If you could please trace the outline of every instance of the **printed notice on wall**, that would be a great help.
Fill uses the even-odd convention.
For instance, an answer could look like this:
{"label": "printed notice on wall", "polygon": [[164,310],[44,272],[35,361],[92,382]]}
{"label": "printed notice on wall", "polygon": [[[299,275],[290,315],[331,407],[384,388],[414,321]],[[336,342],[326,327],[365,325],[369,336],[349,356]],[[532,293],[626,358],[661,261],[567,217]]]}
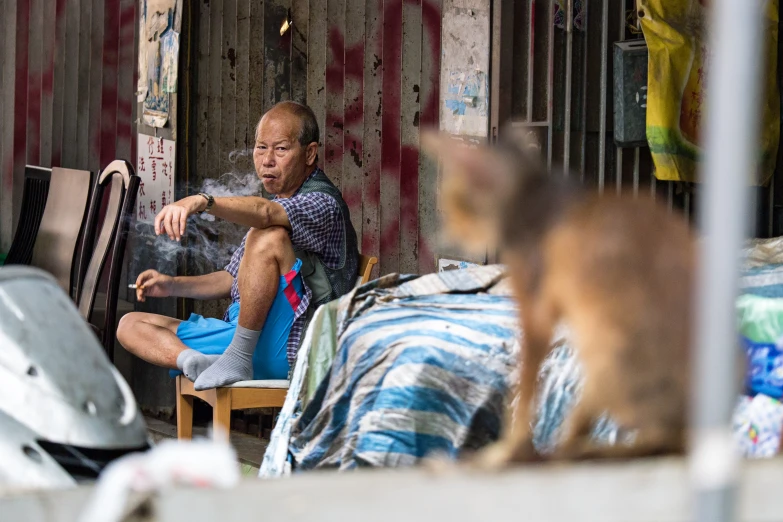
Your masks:
{"label": "printed notice on wall", "polygon": [[167,204],[171,202],[175,191],[174,182],[176,149],[175,142],[161,138],[140,134],[138,134],[138,153],[136,171],[141,179],[137,200],[136,217],[138,222],[153,223],[156,215]]}
{"label": "printed notice on wall", "polygon": [[138,101],[144,103],[141,119],[145,125],[160,128],[166,126],[170,116],[171,94],[177,91],[177,65],[179,57],[179,32],[181,25],[182,0],[139,0],[139,23],[138,78],[137,89]]}

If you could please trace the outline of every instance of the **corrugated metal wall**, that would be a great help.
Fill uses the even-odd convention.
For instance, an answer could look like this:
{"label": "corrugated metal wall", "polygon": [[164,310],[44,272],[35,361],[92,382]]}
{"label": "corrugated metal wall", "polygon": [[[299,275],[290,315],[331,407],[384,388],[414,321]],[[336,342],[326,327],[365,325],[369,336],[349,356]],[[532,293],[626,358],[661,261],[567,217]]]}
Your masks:
{"label": "corrugated metal wall", "polygon": [[[191,125],[193,135],[189,179],[191,187],[236,168],[229,161],[229,153],[252,147],[255,125],[261,114],[278,101],[290,99],[308,103],[317,114],[321,131],[320,164],[342,191],[348,203],[363,252],[380,258],[380,273],[433,271],[434,263],[432,248],[435,226],[435,167],[418,155],[419,129],[427,125],[436,126],[438,116],[441,0],[203,0],[192,20],[194,72]],[[293,28],[281,36],[280,28],[290,9]]]}
{"label": "corrugated metal wall", "polygon": [[96,172],[115,158],[133,159],[136,155],[133,136],[135,77],[135,25],[137,0],[0,0],[0,60],[0,95],[0,222],[0,251],[7,251],[13,238],[21,200],[25,164],[86,169]]}
{"label": "corrugated metal wall", "polygon": [[[436,169],[418,154],[419,128],[438,123],[441,0],[207,0],[194,3],[192,65],[191,128],[188,181],[192,184],[230,170],[228,153],[249,147],[257,118],[276,101],[294,99],[311,104],[318,116],[322,134],[321,164],[346,195],[363,252],[380,257],[380,272],[427,272],[434,268],[435,190]],[[15,228],[25,163],[97,170],[115,157],[134,158],[135,26],[137,0],[0,0],[3,11],[0,127],[0,250],[8,250]],[[279,29],[290,8],[294,25],[281,37]]]}

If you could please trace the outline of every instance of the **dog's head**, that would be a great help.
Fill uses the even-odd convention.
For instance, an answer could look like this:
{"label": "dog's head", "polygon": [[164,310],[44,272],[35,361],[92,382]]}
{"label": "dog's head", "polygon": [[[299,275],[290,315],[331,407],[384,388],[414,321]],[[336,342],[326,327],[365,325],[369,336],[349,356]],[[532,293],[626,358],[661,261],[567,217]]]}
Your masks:
{"label": "dog's head", "polygon": [[422,133],[422,148],[427,154],[440,161],[442,170],[442,182],[440,192],[440,206],[443,216],[443,233],[446,240],[457,244],[469,254],[481,255],[488,250],[496,250],[500,245],[503,221],[509,209],[531,180],[544,174],[538,163],[535,143],[527,138],[518,136],[514,139],[506,139],[495,147],[469,143],[442,133]]}

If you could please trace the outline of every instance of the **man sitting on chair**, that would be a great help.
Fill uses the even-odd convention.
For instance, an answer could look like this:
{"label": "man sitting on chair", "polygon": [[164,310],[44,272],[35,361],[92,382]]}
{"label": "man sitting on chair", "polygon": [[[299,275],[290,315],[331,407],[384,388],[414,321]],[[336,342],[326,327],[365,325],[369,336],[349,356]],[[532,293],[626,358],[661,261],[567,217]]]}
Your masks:
{"label": "man sitting on chair", "polygon": [[117,332],[118,340],[127,350],[151,363],[180,370],[200,391],[250,379],[285,379],[295,358],[310,304],[318,306],[348,292],[356,283],[358,256],[356,235],[350,220],[349,210],[340,192],[317,165],[319,130],[312,109],[296,102],[281,102],[268,111],[259,121],[253,158],[256,171],[267,191],[276,196],[273,201],[257,196],[214,198],[207,194],[189,196],[164,207],[155,219],[155,231],[177,241],[181,239],[189,216],[206,211],[231,222],[251,227],[224,270],[201,276],[170,277],[153,270],[144,271],[137,278],[137,299],[174,296],[198,299],[215,299],[231,297],[232,301],[222,320],[204,318],[194,314],[186,321],[149,313],[135,312],[123,316]]}

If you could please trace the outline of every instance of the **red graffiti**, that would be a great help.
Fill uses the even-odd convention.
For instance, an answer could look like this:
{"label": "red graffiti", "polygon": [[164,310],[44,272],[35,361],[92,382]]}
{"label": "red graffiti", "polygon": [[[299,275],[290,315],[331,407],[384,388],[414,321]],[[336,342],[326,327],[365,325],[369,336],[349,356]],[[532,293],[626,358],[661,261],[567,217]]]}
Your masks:
{"label": "red graffiti", "polygon": [[[13,145],[4,156],[0,171],[2,191],[0,205],[6,218],[12,207],[11,200],[22,188],[15,186],[14,177],[18,182],[26,164],[98,170],[117,157],[129,158],[136,156],[131,152],[132,104],[135,82],[131,82],[135,67],[133,38],[138,0],[105,0],[100,11],[100,20],[93,19],[93,27],[101,27],[100,32],[88,35],[88,45],[92,50],[93,70],[99,71],[100,79],[88,96],[90,101],[87,141],[82,143],[77,136],[66,132],[75,116],[76,104],[64,100],[66,84],[77,65],[72,56],[65,56],[66,41],[74,36],[66,10],[74,3],[69,0],[16,0],[10,12],[17,42],[14,52],[15,64],[5,82],[13,92],[9,99],[14,106],[11,138]],[[10,217],[0,231],[6,241]],[[78,23],[79,9],[77,4],[74,11]],[[123,100],[119,99],[119,90],[123,90]],[[94,106],[92,100],[98,100],[97,111]]]}
{"label": "red graffiti", "polygon": [[[326,82],[332,89],[341,91],[346,80],[363,81],[365,49],[364,42],[357,43],[351,47],[345,48],[344,37],[337,28],[330,28],[329,33],[329,46],[331,53],[330,62],[326,70]],[[367,41],[383,41],[383,48],[397,49],[397,56],[401,51],[401,1],[388,3],[384,10],[384,26],[391,28],[392,33],[380,31],[372,37],[368,37]],[[429,38],[431,56],[437,62],[440,52],[440,36],[441,14],[437,4],[426,0],[403,0],[408,4],[422,4],[422,23]],[[439,68],[434,67],[432,76],[428,79],[433,87],[423,105],[422,113],[436,116],[429,121],[437,121]],[[344,121],[346,125],[361,120],[363,113],[345,111]],[[345,81],[340,73],[344,70]],[[383,72],[388,71],[384,66]]]}
{"label": "red graffiti", "polygon": [[136,157],[135,152],[136,141],[132,137],[132,110],[135,99],[133,93],[136,82],[134,77],[131,83],[131,78],[137,74],[137,69],[134,59],[134,47],[133,43],[134,37],[136,9],[138,2],[126,1],[120,11],[119,41],[120,45],[118,60],[118,68],[120,72],[118,83],[117,122],[117,139],[116,150],[118,157]]}
{"label": "red graffiti", "polygon": [[104,166],[116,158],[118,111],[118,100],[119,96],[118,85],[119,58],[121,45],[128,45],[119,39],[121,11],[120,0],[104,0],[104,7],[102,68],[101,111],[97,128],[98,132],[93,135],[92,146],[96,151],[96,155],[100,158],[100,164]]}
{"label": "red graffiti", "polygon": [[[347,90],[358,95],[355,99],[347,100],[341,113],[331,111],[327,101],[325,154],[327,165],[342,158],[344,163],[353,159],[348,156],[362,159],[361,165],[365,174],[364,187],[343,186],[343,195],[350,208],[356,212],[371,208],[379,215],[382,181],[399,187],[399,213],[393,216],[381,215],[380,237],[371,229],[364,230],[361,239],[362,252],[380,253],[382,264],[391,259],[390,268],[395,268],[400,249],[400,231],[417,238],[418,250],[414,255],[429,255],[429,249],[419,230],[418,207],[419,150],[416,144],[402,143],[401,129],[402,29],[403,5],[420,6],[422,19],[422,53],[428,53],[432,66],[428,77],[421,77],[421,84],[415,86],[421,96],[417,125],[435,125],[438,120],[439,72],[441,14],[439,3],[431,0],[387,1],[378,3],[383,19],[376,33],[358,41],[346,44],[345,37],[337,27],[330,27],[328,33],[328,45],[330,56],[325,78],[328,91],[340,97]],[[379,109],[381,118],[380,141],[380,157],[364,157],[363,137],[352,131],[352,124],[361,127],[364,117],[364,97],[365,53],[373,52],[382,76],[382,89]]]}
{"label": "red graffiti", "polygon": [[27,163],[42,164],[40,157],[40,150],[41,136],[40,132],[41,106],[41,75],[40,71],[30,71],[28,79],[27,90],[27,126],[26,130],[27,138]]}
{"label": "red graffiti", "polygon": [[[55,57],[57,46],[65,44],[60,39],[54,38],[49,41],[49,47],[47,51],[49,62],[42,78],[42,90],[47,104],[54,104],[53,96],[54,86],[54,79]],[[51,28],[55,35],[65,33],[64,28],[61,33],[58,27],[63,27],[65,23],[65,0],[57,0],[55,4],[55,14]],[[61,136],[60,140],[53,139],[51,143],[51,166],[61,166],[62,156],[62,144],[63,140]]]}
{"label": "red graffiti", "polygon": [[21,171],[27,162],[26,158],[27,142],[26,144],[27,112],[28,51],[29,24],[30,10],[29,0],[17,1],[16,16],[16,40],[23,43],[17,46],[14,85],[15,103],[14,122],[13,155],[8,155],[8,164],[4,165],[3,184],[6,189],[3,196],[3,208],[12,208],[13,186],[14,171]]}

